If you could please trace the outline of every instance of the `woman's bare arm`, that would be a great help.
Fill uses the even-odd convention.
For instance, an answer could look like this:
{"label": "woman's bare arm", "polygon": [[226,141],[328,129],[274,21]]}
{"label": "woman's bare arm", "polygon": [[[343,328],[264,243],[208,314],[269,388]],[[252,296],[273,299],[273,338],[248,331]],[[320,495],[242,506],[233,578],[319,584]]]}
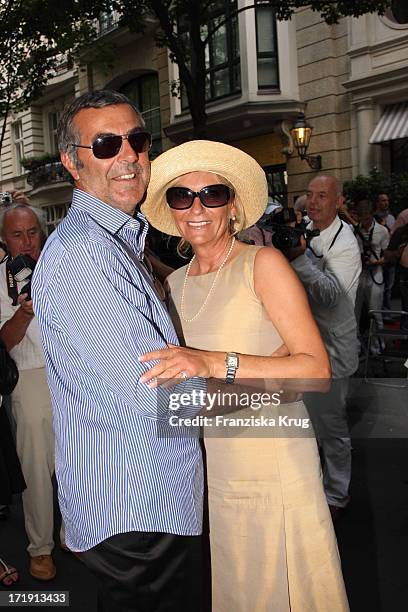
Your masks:
{"label": "woman's bare arm", "polygon": [[[259,249],[256,257],[254,269],[254,288],[283,341],[283,345],[271,356],[239,355],[239,367],[236,374],[236,379],[307,379],[330,378],[331,374],[328,357],[316,324],[312,316],[305,291],[293,270],[279,251],[269,248]],[[226,352],[215,352],[171,346],[167,349],[148,353],[140,358],[142,362],[159,360],[158,364],[151,369],[141,378],[141,382],[149,382],[159,378],[166,379],[179,377],[180,372],[184,372],[189,376],[211,377],[224,379],[226,370],[225,362]]]}

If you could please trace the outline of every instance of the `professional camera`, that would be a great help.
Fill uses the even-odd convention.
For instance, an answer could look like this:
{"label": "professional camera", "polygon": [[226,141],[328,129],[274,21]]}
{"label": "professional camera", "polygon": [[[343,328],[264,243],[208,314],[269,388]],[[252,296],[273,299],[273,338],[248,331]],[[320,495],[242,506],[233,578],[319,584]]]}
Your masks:
{"label": "professional camera", "polygon": [[7,206],[11,205],[13,200],[12,201],[12,197],[11,193],[7,192],[0,192],[0,205]]}
{"label": "professional camera", "polygon": [[303,222],[297,224],[296,213],[292,208],[284,208],[275,214],[266,222],[265,226],[269,229],[273,230],[272,243],[278,250],[285,251],[300,246],[302,235],[308,244],[312,238],[320,234],[320,230],[308,230]]}
{"label": "professional camera", "polygon": [[361,253],[361,258],[363,267],[368,266],[373,259],[378,259],[378,257],[369,238],[364,235],[361,231],[359,226],[355,224],[354,229],[355,235],[359,237],[361,241],[362,252]]}
{"label": "professional camera", "polygon": [[371,261],[373,254],[375,257],[375,254],[373,250],[372,245],[370,241],[364,239],[362,242],[362,262],[363,266],[367,264]]}
{"label": "professional camera", "polygon": [[[36,261],[27,255],[20,254],[15,257],[7,261],[7,268],[8,280],[9,294],[13,299],[13,305],[17,305],[17,296],[20,294],[27,294],[26,301],[31,300],[31,279],[36,263]],[[23,283],[25,283],[18,294],[17,290],[17,283]]]}

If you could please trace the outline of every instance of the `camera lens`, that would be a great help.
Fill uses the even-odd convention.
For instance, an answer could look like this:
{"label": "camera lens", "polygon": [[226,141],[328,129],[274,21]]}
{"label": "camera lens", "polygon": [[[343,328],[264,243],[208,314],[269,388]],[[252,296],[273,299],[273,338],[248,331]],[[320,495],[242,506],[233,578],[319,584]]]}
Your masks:
{"label": "camera lens", "polygon": [[300,242],[300,233],[296,232],[291,228],[281,227],[272,235],[272,244],[277,248],[281,250],[285,250],[299,246]]}

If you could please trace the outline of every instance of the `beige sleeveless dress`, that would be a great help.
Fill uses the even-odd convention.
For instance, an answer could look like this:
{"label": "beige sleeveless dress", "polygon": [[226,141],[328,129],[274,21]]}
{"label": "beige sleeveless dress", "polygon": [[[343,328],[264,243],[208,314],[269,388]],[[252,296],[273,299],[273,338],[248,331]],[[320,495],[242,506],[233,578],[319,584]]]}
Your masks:
{"label": "beige sleeveless dress", "polygon": [[[315,438],[249,437],[205,437],[207,457],[213,612],[342,612],[349,609],[344,586],[334,530],[322,486],[319,457]],[[168,278],[170,289],[170,313],[187,346],[209,350],[234,351],[245,354],[270,355],[281,345],[282,341],[254,291],[253,272],[255,256],[260,247],[249,246],[223,268],[205,310],[191,323],[179,322],[180,304],[185,268],[179,269]],[[188,278],[185,294],[185,313],[187,318],[193,317],[203,303],[214,279],[214,273]],[[307,416],[302,401],[294,405],[298,415]],[[273,284],[273,269],[269,281]]]}

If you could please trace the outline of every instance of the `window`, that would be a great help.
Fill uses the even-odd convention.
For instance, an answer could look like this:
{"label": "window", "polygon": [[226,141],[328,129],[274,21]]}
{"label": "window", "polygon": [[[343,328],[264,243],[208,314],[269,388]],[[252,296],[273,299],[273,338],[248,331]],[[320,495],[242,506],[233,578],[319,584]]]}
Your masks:
{"label": "window", "polygon": [[391,165],[391,172],[398,174],[404,172],[408,172],[408,138],[399,139],[390,141]]}
{"label": "window", "polygon": [[58,149],[57,128],[58,124],[59,116],[58,112],[53,112],[48,114],[48,118],[49,140],[49,149],[50,153],[58,154]]}
{"label": "window", "polygon": [[[202,29],[202,35],[204,39],[212,32],[205,50],[206,84],[206,102],[241,92],[240,53],[238,27],[238,16],[234,14],[237,9],[237,0],[217,0],[212,2],[208,22]],[[179,33],[186,41],[188,36],[188,25],[185,19],[179,21]],[[187,108],[187,98],[182,87],[182,109]]]}
{"label": "window", "polygon": [[141,113],[146,124],[146,128],[152,135],[152,142],[151,157],[155,157],[162,151],[161,130],[160,99],[158,79],[157,74],[146,74],[131,81],[121,87],[119,91],[129,97],[137,107]]}
{"label": "window", "polygon": [[99,29],[99,33],[101,36],[116,28],[118,24],[118,20],[117,15],[114,11],[111,10],[106,12],[101,12],[98,21]]}
{"label": "window", "polygon": [[55,230],[57,226],[63,219],[67,215],[69,204],[54,204],[52,205],[48,205],[44,208],[46,216],[46,221],[47,235],[49,235]]}
{"label": "window", "polygon": [[277,47],[276,20],[273,7],[266,6],[257,6],[255,10],[256,25],[257,61],[258,89],[273,88],[279,88],[278,58]]}
{"label": "window", "polygon": [[16,164],[16,172],[19,176],[24,171],[22,167],[21,162],[24,156],[24,148],[23,135],[22,122],[21,120],[12,124],[12,130],[14,147]]}
{"label": "window", "polygon": [[387,9],[386,14],[388,18],[395,22],[399,24],[408,24],[408,4],[406,0],[392,0],[391,7]]}
{"label": "window", "polygon": [[268,203],[274,203],[283,205],[286,204],[287,198],[287,176],[286,165],[282,164],[264,167],[263,168],[266,175],[268,187]]}

